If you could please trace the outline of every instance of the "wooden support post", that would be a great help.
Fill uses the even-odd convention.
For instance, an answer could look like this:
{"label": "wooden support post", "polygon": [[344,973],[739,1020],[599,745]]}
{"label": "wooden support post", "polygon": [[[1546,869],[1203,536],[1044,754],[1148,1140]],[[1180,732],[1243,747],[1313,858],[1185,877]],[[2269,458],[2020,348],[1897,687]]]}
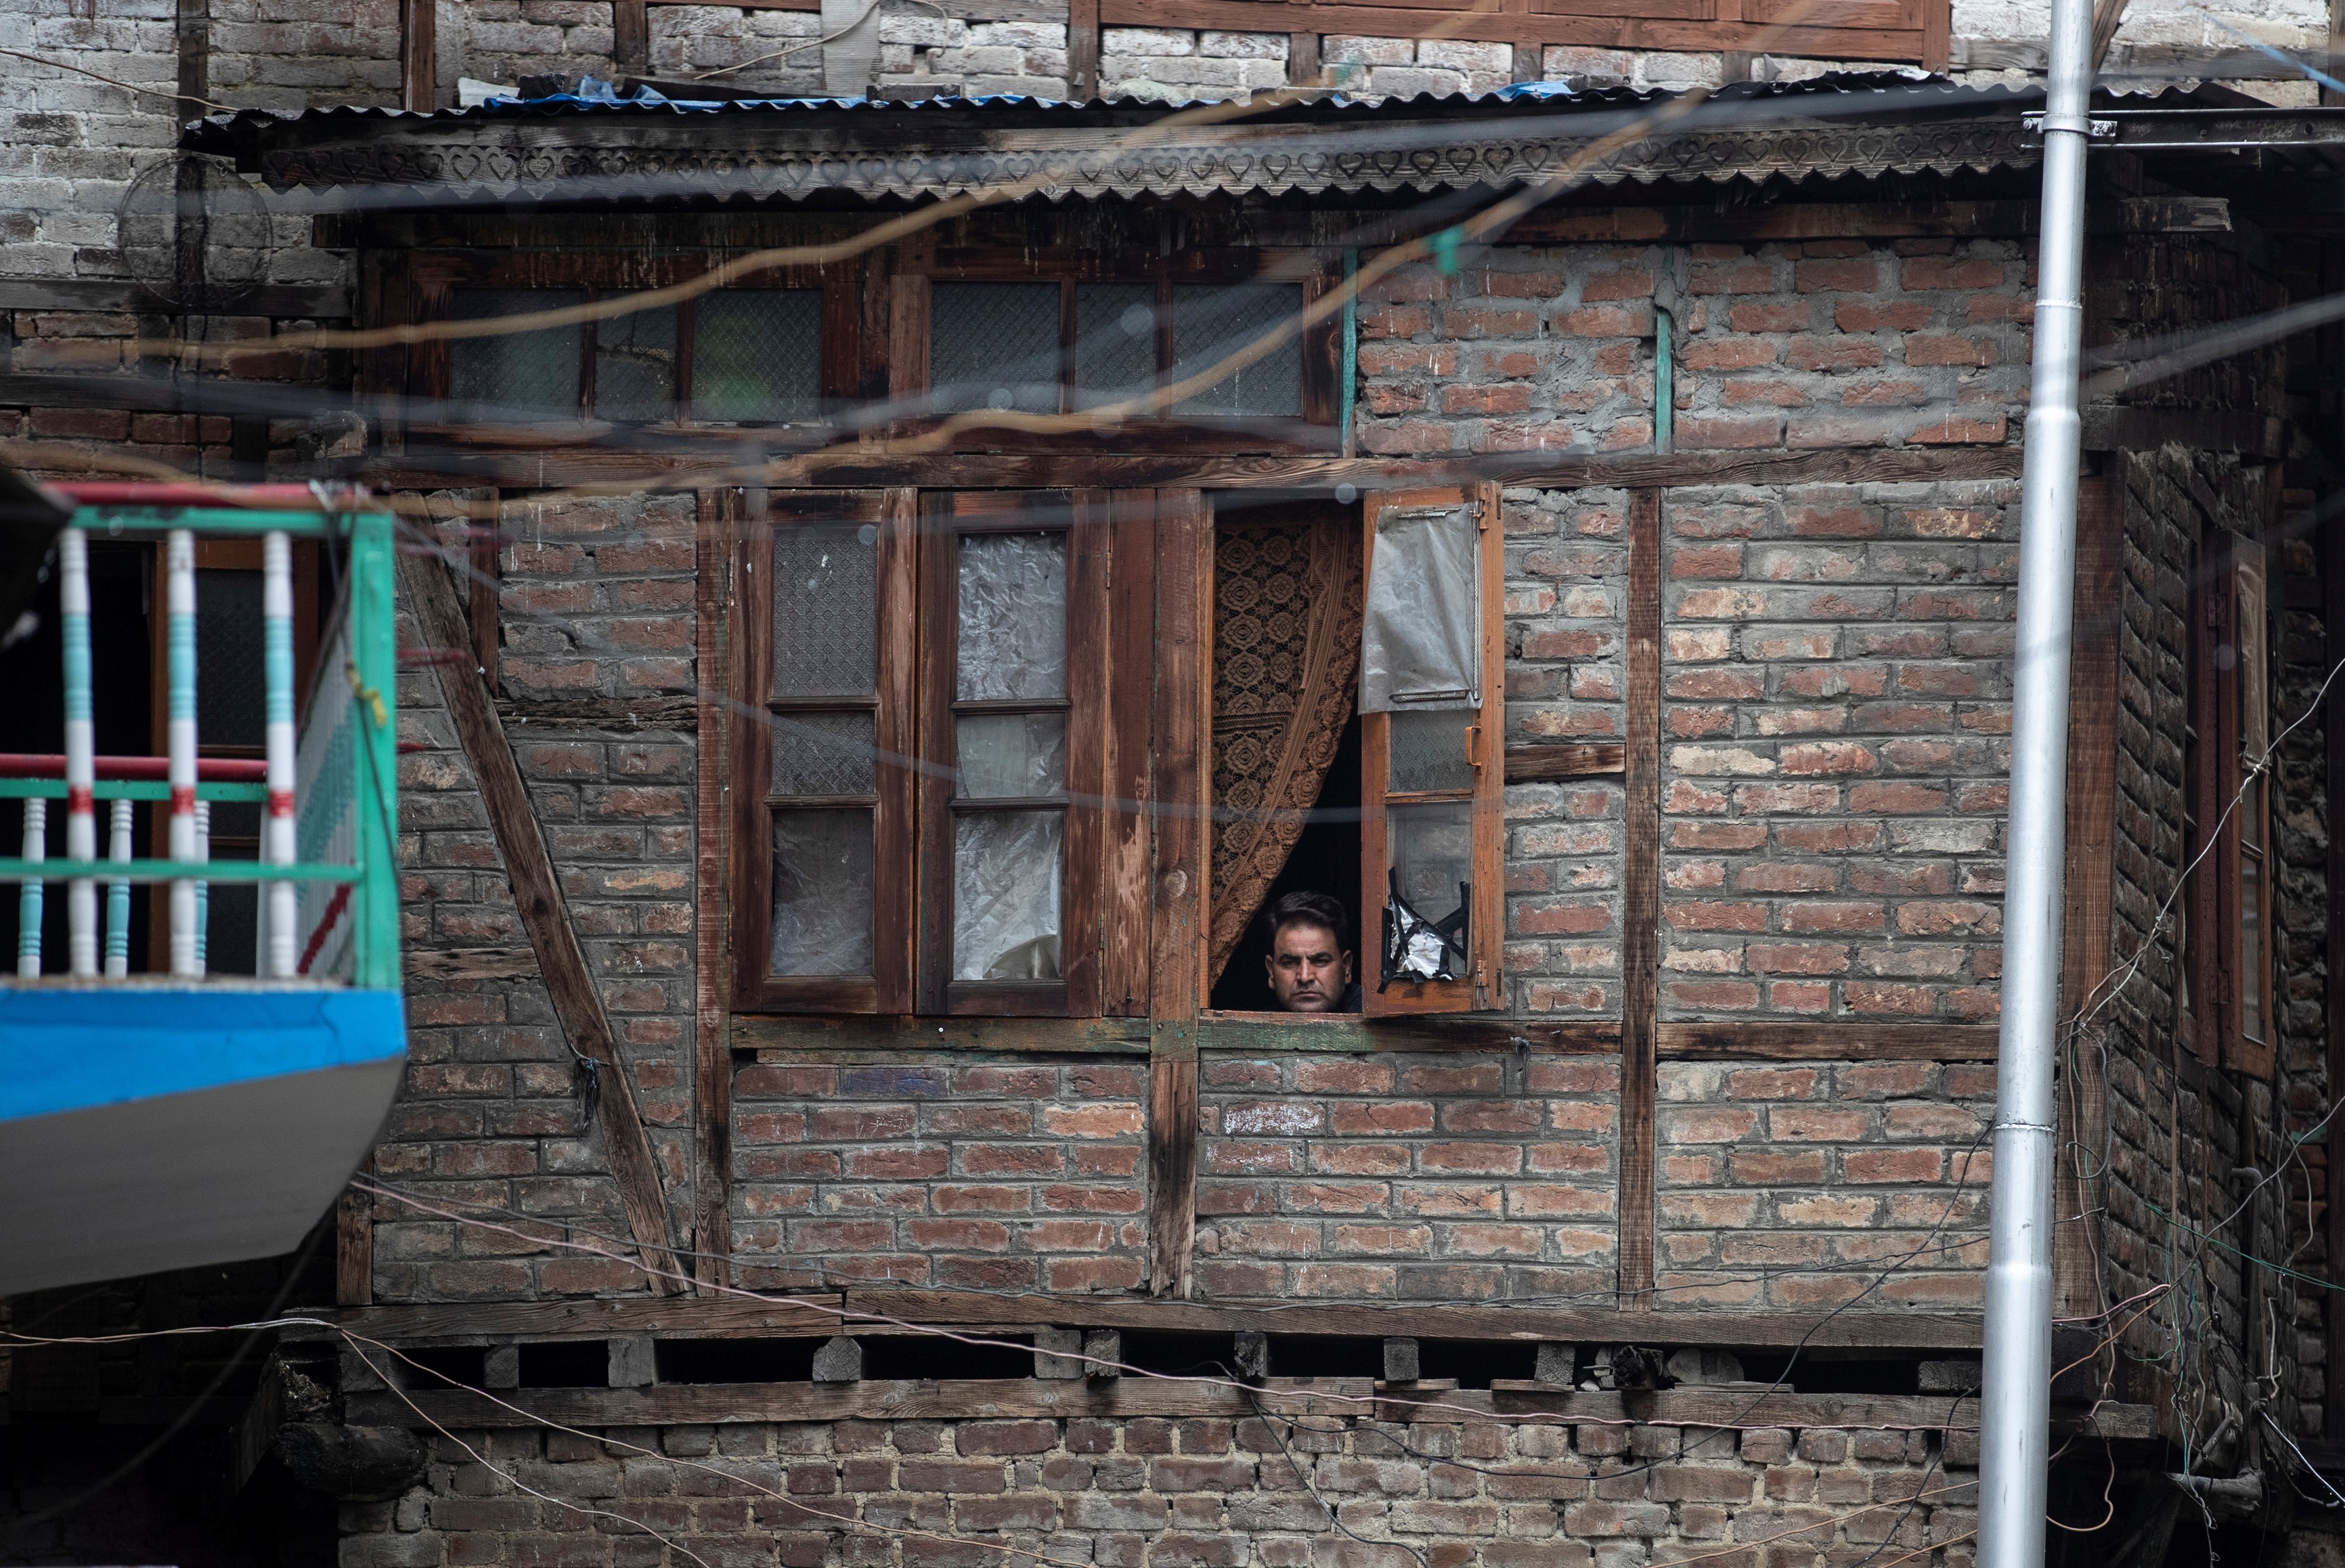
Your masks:
{"label": "wooden support post", "polygon": [[1382,1342],[1383,1380],[1389,1382],[1416,1382],[1421,1378],[1421,1361],[1418,1340],[1413,1338],[1386,1338]]}
{"label": "wooden support post", "polygon": [[1191,1294],[1196,1207],[1195,1176],[1200,1127],[1197,1030],[1205,948],[1204,882],[1207,865],[1205,750],[1210,700],[1211,520],[1201,492],[1169,490],[1158,492],[1155,529],[1157,585],[1152,790],[1152,1028],[1150,1111],[1151,1294],[1185,1298]]}
{"label": "wooden support post", "polygon": [[1511,79],[1517,83],[1533,82],[1544,80],[1543,46],[1536,42],[1518,42],[1512,46]]}
{"label": "wooden support post", "polygon": [[1294,32],[1288,35],[1287,83],[1290,87],[1316,87],[1323,85],[1322,36],[1316,32]]}
{"label": "wooden support post", "polygon": [[693,1271],[701,1294],[721,1290],[731,1284],[729,1209],[731,1054],[729,1038],[729,923],[726,917],[726,868],[729,862],[730,692],[730,573],[734,536],[751,513],[763,511],[741,490],[700,494],[695,553],[695,753],[694,1109],[695,1205]]}
{"label": "wooden support post", "polygon": [[[371,1195],[354,1186],[345,1188],[336,1206],[335,1301],[338,1306],[369,1306],[372,1304],[371,1279],[373,1255],[373,1202]],[[360,1176],[371,1176],[373,1167],[371,1154],[360,1168]]]}
{"label": "wooden support post", "polygon": [[1624,769],[1625,834],[1622,947],[1623,957],[1618,1246],[1619,1301],[1625,1308],[1650,1308],[1655,1278],[1656,1040],[1659,983],[1660,654],[1660,491],[1649,489],[1631,493],[1628,526],[1627,673]]}
{"label": "wooden support post", "polygon": [[508,1343],[487,1347],[483,1359],[483,1387],[492,1390],[507,1390],[519,1388],[519,1345]]}
{"label": "wooden support post", "polygon": [[1239,1379],[1248,1380],[1259,1380],[1271,1375],[1271,1355],[1268,1334],[1263,1331],[1241,1330],[1233,1335],[1233,1359]]}
{"label": "wooden support post", "polygon": [[1069,0],[1067,43],[1069,87],[1072,96],[1080,101],[1101,96],[1101,24],[1099,0]]}
{"label": "wooden support post", "polygon": [[635,1388],[650,1386],[656,1382],[655,1342],[648,1337],[614,1338],[607,1341],[607,1385],[614,1388]]}
{"label": "wooden support post", "polygon": [[427,113],[436,108],[436,0],[400,0],[401,85],[401,107]]}
{"label": "wooden support post", "polygon": [[[2326,771],[2327,890],[2324,1003],[2329,1105],[2335,1108],[2345,1096],[2345,681],[2332,685],[2322,718]],[[2345,516],[2332,513],[2322,523],[2318,549],[2323,593],[2324,663],[2330,667],[2345,658]],[[2326,1138],[2327,1276],[2333,1282],[2345,1282],[2345,1115],[2330,1115]],[[2330,1355],[2327,1359],[2327,1434],[2345,1432],[2345,1288],[2324,1291]]]}
{"label": "wooden support post", "polygon": [[2056,1312],[2063,1318],[2082,1318],[2100,1310],[2096,1187],[2085,1172],[2100,1165],[2106,1151],[2099,1147],[2106,1088],[2099,1053],[2090,1036],[2070,1036],[2067,1023],[2089,1004],[2111,963],[2115,795],[2119,705],[2119,626],[2123,584],[2123,479],[2115,472],[2084,483],[2079,497],[2072,648],[2072,684],[2067,765],[2066,896],[2059,1072],[2068,1086],[2059,1097],[2060,1130],[2056,1177],[2054,1252]]}
{"label": "wooden support post", "polygon": [[466,493],[471,507],[464,520],[469,547],[469,616],[475,660],[492,694],[498,689],[500,680],[502,509],[499,492],[492,487]]}
{"label": "wooden support post", "polygon": [[1072,1380],[1083,1376],[1084,1365],[1079,1358],[1082,1349],[1083,1334],[1080,1329],[1041,1329],[1034,1334],[1034,1377],[1039,1380]]}
{"label": "wooden support post", "polygon": [[614,73],[622,76],[642,76],[650,74],[650,48],[647,0],[612,0]]}
{"label": "wooden support post", "polygon": [[858,1382],[862,1380],[863,1354],[861,1344],[852,1337],[834,1336],[817,1350],[812,1364],[812,1380],[817,1383]]}
{"label": "wooden support post", "polygon": [[[483,800],[521,919],[566,1041],[602,1074],[597,1104],[607,1158],[653,1290],[669,1296],[682,1289],[653,1152],[637,1107],[632,1077],[619,1053],[595,983],[568,916],[563,894],[510,745],[477,668],[442,664],[435,669],[452,722]],[[437,558],[401,555],[399,572],[426,647],[464,647],[468,636],[454,590]]]}

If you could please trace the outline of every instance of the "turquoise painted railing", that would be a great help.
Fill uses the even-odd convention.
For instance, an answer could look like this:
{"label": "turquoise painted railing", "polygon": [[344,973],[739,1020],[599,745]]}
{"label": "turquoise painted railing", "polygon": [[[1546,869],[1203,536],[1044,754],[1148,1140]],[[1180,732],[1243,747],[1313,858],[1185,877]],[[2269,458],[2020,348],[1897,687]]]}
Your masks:
{"label": "turquoise painted railing", "polygon": [[[79,980],[128,978],[130,886],[157,883],[167,891],[168,950],[153,967],[184,981],[206,974],[208,889],[215,883],[259,883],[255,972],[262,983],[336,980],[375,990],[398,987],[393,518],[359,500],[283,486],[228,494],[248,504],[222,505],[215,492],[170,486],[111,484],[56,487],[75,506],[58,538],[66,751],[60,757],[0,753],[0,798],[23,800],[23,854],[0,860],[0,883],[19,883],[18,980],[45,973],[42,925],[48,886],[66,888],[68,939],[63,974]],[[95,756],[87,538],[164,537],[168,746],[164,759]],[[254,536],[262,543],[266,760],[198,759],[196,539]],[[340,600],[320,637],[318,662],[298,732],[295,727],[292,542],[315,538],[343,555]],[[209,809],[220,802],[259,803],[262,823],[258,860],[214,860],[209,858]],[[134,801],[168,802],[168,854],[140,860],[131,855]],[[65,857],[46,857],[47,816],[63,801]],[[98,855],[96,802],[108,801],[108,850]]]}

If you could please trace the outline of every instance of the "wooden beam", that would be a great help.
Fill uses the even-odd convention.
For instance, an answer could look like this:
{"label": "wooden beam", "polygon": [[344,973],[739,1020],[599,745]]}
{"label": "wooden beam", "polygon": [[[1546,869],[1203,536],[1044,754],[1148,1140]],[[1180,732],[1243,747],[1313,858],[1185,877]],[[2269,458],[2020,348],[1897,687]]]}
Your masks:
{"label": "wooden beam", "polygon": [[428,112],[436,108],[436,0],[400,0],[401,107],[410,110]]}
{"label": "wooden beam", "polygon": [[[666,1211],[654,1156],[638,1111],[631,1074],[620,1055],[594,980],[566,911],[563,894],[507,736],[496,718],[487,687],[475,668],[441,664],[435,668],[453,726],[482,798],[522,921],[566,1041],[603,1075],[596,1101],[608,1161],[645,1265],[652,1289],[668,1295],[679,1289]],[[463,647],[468,637],[456,595],[436,556],[400,555],[400,575],[427,647]]]}
{"label": "wooden beam", "polygon": [[[1489,1390],[1383,1390],[1369,1378],[1273,1378],[1254,1389],[1146,1378],[912,1380],[777,1383],[660,1384],[636,1388],[523,1389],[504,1393],[502,1403],[471,1391],[436,1389],[347,1395],[352,1422],[470,1430],[528,1427],[545,1422],[588,1428],[827,1421],[1091,1417],[1245,1417],[1265,1407],[1282,1415],[1359,1416],[1377,1403],[1399,1412],[1412,1399],[1440,1408],[1421,1412],[1419,1420],[1544,1425],[1578,1424],[1976,1431],[1980,1414],[1976,1399],[1942,1395],[1867,1395],[1768,1392],[1761,1385],[1680,1388],[1642,1395],[1559,1389],[1508,1380]],[[2104,1403],[2089,1410],[2074,1406],[2056,1413],[2056,1426],[2101,1438],[2137,1441],[2157,1437],[2154,1411],[2144,1406]]]}
{"label": "wooden beam", "polygon": [[1196,1019],[1202,1003],[1206,947],[1209,778],[1212,520],[1203,494],[1193,490],[1164,490],[1156,498],[1154,575],[1157,586],[1152,787],[1153,862],[1152,921],[1149,1142],[1151,1266],[1149,1286],[1152,1295],[1186,1298],[1192,1293],[1196,1207],[1195,1179],[1200,1127]]}
{"label": "wooden beam", "polygon": [[[372,1304],[373,1218],[371,1195],[354,1186],[346,1187],[337,1202],[335,1217],[335,1303],[342,1307],[365,1307]],[[360,1176],[371,1175],[374,1166],[371,1153],[360,1166]]]}
{"label": "wooden beam", "polygon": [[646,0],[612,0],[614,66],[617,75],[641,76],[650,70],[650,45]]}
{"label": "wooden beam", "polygon": [[[2332,1110],[2345,1100],[2345,681],[2331,687],[2323,718],[2327,833],[2324,1013],[2328,1100]],[[2345,514],[2332,510],[2321,524],[2318,547],[2323,596],[2323,662],[2331,667],[2345,660]],[[2331,1282],[2345,1282],[2345,1115],[2330,1115],[2326,1137],[2326,1275]],[[2325,1433],[2345,1434],[2345,1288],[2323,1292],[2328,1341]],[[2345,268],[2345,257],[2329,262],[2332,288]]]}
{"label": "wooden beam", "polygon": [[1098,0],[1068,0],[1067,25],[1068,76],[1070,88],[1077,100],[1087,100],[1100,96],[1101,32]]}
{"label": "wooden beam", "polygon": [[1508,785],[1619,774],[1625,769],[1625,751],[1622,743],[1528,744],[1507,746],[1504,755],[1505,780]]}
{"label": "wooden beam", "polygon": [[729,859],[727,782],[730,777],[729,572],[734,532],[748,500],[739,489],[699,493],[695,550],[695,746],[694,1112],[695,1209],[692,1271],[704,1295],[730,1284],[729,1178],[732,1059],[727,1034],[730,963],[726,878]]}
{"label": "wooden beam", "polygon": [[[2063,972],[2059,1014],[2073,1020],[2092,1003],[2113,961],[2114,841],[2121,676],[2119,637],[2123,588],[2123,479],[2108,473],[2083,482],[2077,507],[2066,804]],[[2093,1035],[2074,1035],[2064,1026],[2054,1219],[2056,1311],[2064,1319],[2080,1319],[2102,1309],[2097,1186],[2084,1167],[2097,1169],[2106,1162],[2103,1056]]]}
{"label": "wooden beam", "polygon": [[[1667,1346],[1883,1351],[1967,1352],[1983,1348],[1980,1316],[1914,1310],[1768,1311],[1692,1309],[1629,1312],[1611,1308],[1569,1308],[1392,1303],[1195,1302],[1123,1296],[989,1294],[959,1291],[859,1290],[783,1298],[710,1297],[387,1305],[320,1316],[369,1337],[406,1343],[482,1343],[614,1338],[827,1338],[845,1330],[862,1338],[919,1330],[918,1325],[942,1325],[997,1334],[1022,1333],[1038,1325],[1139,1331],[1195,1333],[1255,1332],[1375,1339],[1404,1334],[1423,1339],[1608,1344],[1634,1339]],[[284,1331],[292,1339],[340,1339],[336,1329],[297,1327]]]}
{"label": "wooden beam", "polygon": [[533,951],[525,947],[489,947],[434,951],[408,948],[403,954],[403,970],[410,979],[449,981],[509,980],[534,977],[539,972]]}
{"label": "wooden beam", "polygon": [[1660,940],[1660,593],[1661,495],[1657,489],[1632,492],[1628,524],[1624,784],[1625,834],[1621,947],[1622,958],[1618,1261],[1619,1298],[1626,1307],[1650,1308],[1655,1278],[1656,1059]]}
{"label": "wooden beam", "polygon": [[1827,1022],[1771,1023],[1734,1021],[1711,1023],[1662,1023],[1656,1029],[1657,1055],[1665,1060],[1703,1061],[1764,1060],[1822,1061],[1907,1060],[1944,1062],[1995,1060],[1998,1053],[1998,1030],[1993,1025]]}
{"label": "wooden beam", "polygon": [[[1317,87],[1323,85],[1323,42],[1321,35],[1315,31],[1289,32],[1286,78],[1289,87]],[[1098,0],[1091,0],[1095,10]]]}
{"label": "wooden beam", "polygon": [[2105,60],[2127,10],[2127,0],[2096,0],[2093,9],[2090,56],[2093,68],[2097,71]]}

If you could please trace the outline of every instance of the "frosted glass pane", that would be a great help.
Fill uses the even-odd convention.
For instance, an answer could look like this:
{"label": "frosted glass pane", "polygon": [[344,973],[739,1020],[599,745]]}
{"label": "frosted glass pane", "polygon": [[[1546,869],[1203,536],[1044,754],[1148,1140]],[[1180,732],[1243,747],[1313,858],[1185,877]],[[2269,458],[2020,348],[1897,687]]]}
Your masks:
{"label": "frosted glass pane", "polygon": [[1387,809],[1387,859],[1397,878],[1399,893],[1424,920],[1438,924],[1463,909],[1472,872],[1472,805],[1467,802],[1394,806]]}
{"label": "frosted glass pane", "polygon": [[1154,288],[1144,285],[1079,285],[1076,290],[1075,408],[1087,409],[1122,400],[1144,392],[1155,381],[1157,367]]}
{"label": "frosted glass pane", "polygon": [[777,796],[840,796],[870,794],[876,789],[875,723],[872,713],[785,713],[770,716],[772,768],[771,792]]}
{"label": "frosted glass pane", "polygon": [[773,695],[777,697],[862,697],[876,691],[877,526],[847,522],[778,526],[774,533],[773,586]]}
{"label": "frosted glass pane", "polygon": [[598,419],[617,422],[671,421],[675,415],[676,311],[670,307],[641,311],[597,322],[596,371],[594,413]]}
{"label": "frosted glass pane", "polygon": [[1066,773],[1065,738],[1066,715],[1054,713],[963,716],[957,723],[957,755],[960,777],[958,793],[963,799],[986,799],[1058,796],[1064,791]]}
{"label": "frosted glass pane", "polygon": [[694,416],[707,421],[763,423],[811,422],[818,417],[821,315],[821,293],[813,290],[716,290],[696,300],[693,350]]}
{"label": "frosted glass pane", "polygon": [[1477,520],[1471,506],[1381,507],[1369,563],[1363,637],[1360,709],[1364,714],[1399,708],[1467,709],[1481,705],[1479,641],[1481,631]]}
{"label": "frosted glass pane", "polygon": [[1060,534],[967,535],[960,544],[958,597],[957,696],[963,700],[1051,699],[1065,695],[1065,536]]}
{"label": "frosted glass pane", "polygon": [[954,901],[954,977],[958,980],[1057,980],[1060,976],[1061,888],[1062,881],[1062,814],[1055,811],[972,812],[959,817],[955,825]]}
{"label": "frosted glass pane", "polygon": [[939,283],[932,285],[930,313],[930,383],[933,406],[939,412],[990,409],[1058,413],[1061,336],[1059,284]]}
{"label": "frosted glass pane", "polygon": [[[1250,283],[1226,286],[1183,285],[1173,289],[1174,382],[1205,371],[1281,324],[1298,316],[1303,307],[1302,289],[1298,284]],[[1289,337],[1259,359],[1174,405],[1173,412],[1184,415],[1296,417],[1301,413],[1301,341],[1298,335]]]}
{"label": "frosted glass pane", "polygon": [[[533,331],[452,340],[449,343],[449,393],[453,419],[502,423],[578,416],[583,327],[576,324]],[[460,290],[453,294],[450,316],[458,320],[476,320],[555,309],[582,302],[584,296],[576,290]]]}
{"label": "frosted glass pane", "polygon": [[1388,758],[1388,789],[1396,792],[1423,792],[1472,789],[1476,773],[1466,754],[1466,733],[1475,716],[1470,709],[1426,712],[1396,711],[1390,718]]}
{"label": "frosted glass pane", "polygon": [[769,972],[784,976],[866,975],[872,968],[873,854],[871,813],[867,809],[778,811],[773,813],[772,897]]}

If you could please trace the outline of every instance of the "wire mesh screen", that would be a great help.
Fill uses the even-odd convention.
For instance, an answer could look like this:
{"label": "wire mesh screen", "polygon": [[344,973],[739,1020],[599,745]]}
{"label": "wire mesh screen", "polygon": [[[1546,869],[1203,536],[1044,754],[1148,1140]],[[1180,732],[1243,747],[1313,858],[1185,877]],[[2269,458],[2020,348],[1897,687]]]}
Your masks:
{"label": "wire mesh screen", "polygon": [[263,592],[262,573],[256,569],[205,569],[197,573],[197,710],[201,741],[208,744],[259,747],[266,741]]}
{"label": "wire mesh screen", "polygon": [[1157,368],[1154,288],[1147,285],[1079,285],[1076,290],[1076,335],[1074,351],[1074,408],[1088,409],[1128,398],[1144,392],[1155,379]]}
{"label": "wire mesh screen", "polygon": [[872,965],[873,822],[868,809],[774,811],[768,972],[788,976],[854,975],[869,972]]}
{"label": "wire mesh screen", "polygon": [[1051,413],[1059,412],[1060,289],[1058,284],[938,283],[932,287],[930,318],[930,382],[932,406],[941,412],[984,408]]}
{"label": "wire mesh screen", "polygon": [[1476,715],[1469,709],[1426,712],[1395,711],[1391,716],[1389,734],[1388,789],[1396,792],[1423,792],[1472,789],[1476,776],[1465,750],[1466,729]]}
{"label": "wire mesh screen", "polygon": [[807,423],[819,418],[819,373],[821,345],[821,293],[814,290],[740,290],[708,293],[695,300],[692,364],[693,412],[695,418],[717,423]]}
{"label": "wire mesh screen", "polygon": [[869,711],[827,713],[782,713],[772,716],[770,727],[772,751],[771,794],[779,797],[820,797],[868,795],[876,789],[875,719]]}
{"label": "wire mesh screen", "polygon": [[597,323],[594,412],[598,418],[619,422],[648,422],[672,419],[675,415],[676,364],[676,311],[673,307],[638,311]]}
{"label": "wire mesh screen", "polygon": [[777,527],[774,533],[773,584],[773,695],[777,697],[866,697],[876,691],[877,528],[869,524],[818,523]]}
{"label": "wire mesh screen", "polygon": [[[1304,306],[1300,284],[1254,282],[1230,286],[1184,285],[1173,289],[1174,363],[1171,378],[1176,382],[1206,370],[1283,324],[1291,324]],[[1174,405],[1175,415],[1295,417],[1301,413],[1301,345],[1299,336],[1291,335],[1263,356]]]}
{"label": "wire mesh screen", "polygon": [[[530,331],[451,340],[449,346],[449,395],[456,419],[497,423],[576,417],[579,408],[583,326],[572,325]],[[453,295],[450,315],[455,320],[476,320],[550,310],[580,303],[584,296],[575,290],[459,290]]]}

